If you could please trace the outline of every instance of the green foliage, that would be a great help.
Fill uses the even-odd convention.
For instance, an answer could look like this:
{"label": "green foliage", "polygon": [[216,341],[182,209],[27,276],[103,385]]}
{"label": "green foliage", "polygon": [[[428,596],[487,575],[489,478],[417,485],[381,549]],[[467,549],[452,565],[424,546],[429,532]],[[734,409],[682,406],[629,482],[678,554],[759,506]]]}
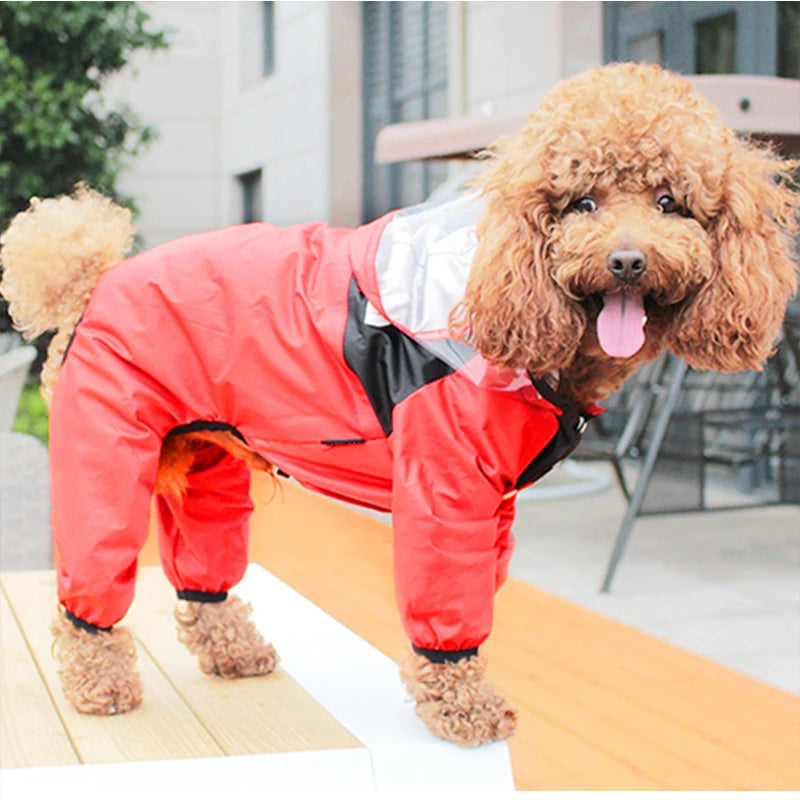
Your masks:
{"label": "green foliage", "polygon": [[167,46],[166,31],[148,31],[149,16],[134,3],[126,2],[0,2],[0,229],[5,229],[13,214],[26,207],[31,195],[48,196],[70,191],[79,179],[114,196],[116,176],[128,157],[135,155],[153,137],[153,129],[143,125],[127,107],[107,109],[100,92],[104,79],[124,66],[136,50],[157,50]]}
{"label": "green foliage", "polygon": [[49,439],[48,414],[45,402],[41,396],[38,384],[29,383],[24,388],[20,397],[16,418],[13,428],[15,432],[24,433],[34,436],[47,444]]}
{"label": "green foliage", "polygon": [[[154,138],[154,128],[142,124],[128,107],[108,108],[100,91],[106,78],[124,67],[137,51],[155,51],[168,47],[167,31],[149,31],[150,17],[134,2],[0,2],[0,231],[4,231],[14,215],[25,208],[32,196],[48,197],[72,191],[76,182],[83,181],[133,209],[133,201],[118,194],[115,183],[122,167]],[[12,329],[5,301],[0,296],[0,332]],[[39,353],[33,372],[39,369],[48,340],[47,334],[36,342]]]}

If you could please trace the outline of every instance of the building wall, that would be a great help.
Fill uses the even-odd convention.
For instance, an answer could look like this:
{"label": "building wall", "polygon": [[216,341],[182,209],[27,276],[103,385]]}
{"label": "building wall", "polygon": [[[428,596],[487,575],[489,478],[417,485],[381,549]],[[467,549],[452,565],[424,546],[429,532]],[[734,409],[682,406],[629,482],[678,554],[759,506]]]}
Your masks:
{"label": "building wall", "polygon": [[560,77],[561,4],[542,2],[474,2],[465,5],[465,101],[467,113],[488,113],[529,108],[534,106],[543,95]]}
{"label": "building wall", "polygon": [[246,62],[260,45],[247,34],[259,26],[260,3],[238,2],[225,4],[223,36],[222,154],[226,225],[240,221],[239,193],[235,175],[262,168],[263,219],[279,225],[319,219],[342,225],[355,225],[360,221],[361,141],[360,20],[361,11],[359,2],[278,2],[275,9],[276,49],[274,74],[267,77],[249,77]]}
{"label": "building wall", "polygon": [[329,76],[328,115],[329,212],[325,219],[334,225],[351,226],[359,224],[362,210],[362,142],[363,116],[362,101],[362,47],[361,2],[338,2],[328,4],[329,22],[329,40],[328,62]]}
{"label": "building wall", "polygon": [[462,107],[465,114],[488,113],[533,109],[560,79],[602,63],[602,4],[597,2],[469,2],[462,5],[463,49]]}
{"label": "building wall", "polygon": [[327,87],[326,71],[327,11],[325,2],[277,3],[275,11],[276,46],[274,74],[266,77],[254,76],[246,68],[254,50],[260,49],[257,34],[260,24],[260,3],[233,2],[225,4],[222,34],[223,45],[222,60],[222,155],[226,222],[238,221],[239,213],[235,175],[259,168],[263,170],[262,184],[263,218],[277,224],[288,224],[304,217],[308,219],[325,218],[328,212],[326,159]]}
{"label": "building wall", "polygon": [[[276,52],[274,74],[260,76],[260,2],[144,2],[155,24],[175,28],[171,50],[141,58],[109,86],[108,97],[124,100],[160,131],[160,139],[124,175],[121,188],[136,197],[142,213],[138,225],[148,246],[185,233],[241,222],[241,191],[235,176],[261,168],[263,219],[282,225],[319,218],[340,225],[357,225],[361,217],[362,108],[361,103],[361,2],[276,2],[275,7]],[[558,79],[603,62],[601,2],[452,2],[449,7],[450,108],[453,115],[534,108]]]}
{"label": "building wall", "polygon": [[222,205],[218,188],[222,167],[220,157],[221,125],[221,86],[218,35],[223,6],[213,2],[146,2],[141,5],[153,16],[155,25],[173,28],[172,46],[168,51],[136,57],[126,70],[109,82],[103,94],[109,104],[120,102],[128,104],[145,123],[156,125],[159,139],[124,172],[119,188],[134,197],[140,210],[138,225],[145,243],[150,246],[177,236],[218,226],[222,218]]}
{"label": "building wall", "polygon": [[159,131],[159,139],[123,175],[120,189],[136,197],[141,213],[138,224],[147,247],[183,234],[241,222],[241,195],[236,175],[262,169],[263,219],[281,225],[317,218],[347,226],[360,222],[361,148],[360,3],[278,2],[275,8],[276,49],[274,74],[261,76],[260,2],[144,2],[155,26],[172,27],[172,47],[165,53],[142,56],[107,86],[107,100],[126,102]]}
{"label": "building wall", "polygon": [[569,77],[585,70],[600,67],[603,63],[603,17],[602,2],[561,2],[561,42],[562,46],[561,63],[561,77]]}

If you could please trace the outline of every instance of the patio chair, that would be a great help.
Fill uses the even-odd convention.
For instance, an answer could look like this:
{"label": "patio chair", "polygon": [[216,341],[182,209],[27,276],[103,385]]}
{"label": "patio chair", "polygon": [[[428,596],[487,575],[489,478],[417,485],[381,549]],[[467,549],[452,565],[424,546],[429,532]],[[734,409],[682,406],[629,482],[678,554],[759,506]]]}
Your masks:
{"label": "patio chair", "polygon": [[30,365],[36,356],[36,349],[31,346],[21,346],[0,354],[0,432],[11,432],[15,418],[20,395],[26,379]]}
{"label": "patio chair", "polygon": [[[800,358],[797,351],[800,334],[800,310],[795,303],[789,307],[780,344],[763,371],[732,374],[694,371],[673,355],[664,355],[635,383],[623,408],[628,418],[610,451],[628,506],[618,531],[600,590],[608,593],[638,516],[689,511],[709,511],[784,503],[800,503]],[[629,490],[622,468],[622,459],[629,455],[642,456],[634,487]],[[723,476],[727,483],[722,493],[728,499],[709,501],[710,476]]]}
{"label": "patio chair", "polygon": [[0,570],[46,569],[52,567],[52,547],[50,529],[50,500],[47,449],[39,440],[25,434],[0,432]]}

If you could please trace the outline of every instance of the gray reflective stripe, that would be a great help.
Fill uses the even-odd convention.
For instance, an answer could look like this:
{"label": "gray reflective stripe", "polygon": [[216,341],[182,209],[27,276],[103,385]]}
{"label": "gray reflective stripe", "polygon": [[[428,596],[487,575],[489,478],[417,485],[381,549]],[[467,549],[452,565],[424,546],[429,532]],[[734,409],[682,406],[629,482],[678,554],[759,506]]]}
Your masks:
{"label": "gray reflective stripe", "polygon": [[395,328],[408,336],[430,355],[478,385],[498,391],[516,391],[531,386],[525,370],[515,370],[516,378],[506,370],[503,377],[483,359],[475,348],[464,342],[452,340],[448,331],[450,312],[463,298],[477,247],[476,226],[485,208],[485,201],[474,192],[467,192],[443,202],[428,203],[401,210],[394,215],[382,232],[375,259],[375,275],[382,309],[365,300],[359,322],[373,328]]}
{"label": "gray reflective stripe", "polygon": [[484,202],[472,193],[461,195],[445,203],[416,206],[398,212],[383,231],[376,256],[375,271],[382,304],[389,322],[416,337],[447,330],[450,311],[463,297],[477,245],[475,227],[483,209]]}
{"label": "gray reflective stripe", "polygon": [[473,347],[466,343],[461,341],[457,342],[451,339],[421,341],[420,344],[435,356],[455,369],[459,369],[476,356],[477,352]]}

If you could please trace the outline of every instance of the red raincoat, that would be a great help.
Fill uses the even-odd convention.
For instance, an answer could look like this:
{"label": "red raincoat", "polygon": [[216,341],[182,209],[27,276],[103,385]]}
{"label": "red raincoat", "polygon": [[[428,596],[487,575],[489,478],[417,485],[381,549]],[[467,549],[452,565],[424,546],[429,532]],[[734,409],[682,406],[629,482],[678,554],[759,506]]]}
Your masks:
{"label": "red raincoat", "polygon": [[[490,633],[494,593],[506,578],[511,550],[515,492],[565,455],[577,441],[578,416],[523,373],[494,371],[475,351],[451,341],[446,334],[446,316],[462,294],[474,248],[475,201],[459,201],[448,206],[407,210],[351,231],[313,224],[282,229],[258,223],[183,238],[128,259],[101,277],[73,339],[56,386],[51,411],[52,523],[57,551],[59,599],[69,613],[91,625],[108,628],[122,618],[132,601],[137,556],[147,537],[149,512],[163,436],[182,426],[232,427],[263,456],[304,485],[328,495],[393,513],[396,595],[408,637],[421,650],[462,651],[477,647]],[[224,592],[239,581],[247,565],[247,523],[251,510],[248,467],[211,448],[191,474],[185,501],[158,497],[161,555],[168,578],[179,592]]]}

